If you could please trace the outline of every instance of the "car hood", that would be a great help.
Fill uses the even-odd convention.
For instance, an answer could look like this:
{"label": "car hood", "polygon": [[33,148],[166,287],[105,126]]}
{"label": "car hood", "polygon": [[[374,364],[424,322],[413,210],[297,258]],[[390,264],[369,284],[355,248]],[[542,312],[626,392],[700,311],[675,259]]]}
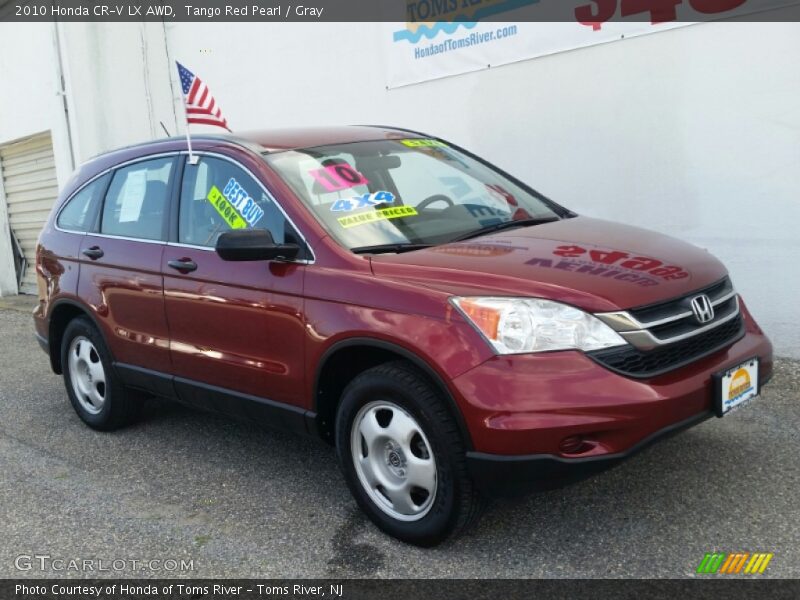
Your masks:
{"label": "car hood", "polygon": [[401,280],[455,295],[488,295],[541,297],[568,303],[593,312],[624,309],[646,305],[680,296],[710,285],[726,276],[726,268],[705,250],[662,234],[640,228],[581,216],[550,223],[486,235],[473,240],[448,244],[406,253],[373,256],[371,262],[375,276]]}

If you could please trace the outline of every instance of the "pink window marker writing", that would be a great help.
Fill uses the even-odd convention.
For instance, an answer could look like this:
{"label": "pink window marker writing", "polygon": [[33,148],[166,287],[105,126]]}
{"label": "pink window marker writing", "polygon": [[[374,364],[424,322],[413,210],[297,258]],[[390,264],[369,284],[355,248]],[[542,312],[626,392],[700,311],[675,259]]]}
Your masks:
{"label": "pink window marker writing", "polygon": [[309,173],[327,192],[333,192],[369,183],[366,178],[346,163],[339,164],[329,165],[322,168],[309,171]]}

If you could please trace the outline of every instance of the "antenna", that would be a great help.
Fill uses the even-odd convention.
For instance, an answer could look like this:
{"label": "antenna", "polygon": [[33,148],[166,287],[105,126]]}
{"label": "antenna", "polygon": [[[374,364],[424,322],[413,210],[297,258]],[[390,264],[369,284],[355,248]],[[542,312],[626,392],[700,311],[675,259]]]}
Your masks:
{"label": "antenna", "polygon": [[163,121],[159,121],[160,124],[167,137],[171,137],[171,135],[167,129]]}

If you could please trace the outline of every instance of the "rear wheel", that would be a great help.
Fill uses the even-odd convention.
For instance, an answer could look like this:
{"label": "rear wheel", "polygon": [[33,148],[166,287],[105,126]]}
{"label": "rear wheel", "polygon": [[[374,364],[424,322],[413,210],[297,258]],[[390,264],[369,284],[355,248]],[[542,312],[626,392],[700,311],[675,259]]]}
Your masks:
{"label": "rear wheel", "polygon": [[61,353],[64,377],[67,392],[73,407],[81,419],[90,427],[100,430],[113,430],[134,421],[142,402],[126,390],[113,370],[111,356],[102,337],[94,325],[87,318],[79,317],[69,323],[63,335]]}
{"label": "rear wheel", "polygon": [[354,379],[345,389],[337,415],[336,428],[337,451],[341,468],[357,502],[378,527],[398,539],[422,546],[435,545],[451,535],[459,533],[478,517],[484,501],[475,490],[467,474],[464,445],[457,427],[445,404],[427,378],[412,366],[404,362],[391,362],[366,371]]}

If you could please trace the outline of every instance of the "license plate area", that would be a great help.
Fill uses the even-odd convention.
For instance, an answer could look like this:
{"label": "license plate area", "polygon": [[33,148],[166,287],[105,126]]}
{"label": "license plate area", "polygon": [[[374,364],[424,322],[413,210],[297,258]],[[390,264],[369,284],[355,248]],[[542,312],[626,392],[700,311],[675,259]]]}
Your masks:
{"label": "license plate area", "polygon": [[759,386],[758,375],[759,359],[755,357],[722,372],[714,374],[714,406],[717,417],[722,417],[734,410],[748,403],[758,395]]}

